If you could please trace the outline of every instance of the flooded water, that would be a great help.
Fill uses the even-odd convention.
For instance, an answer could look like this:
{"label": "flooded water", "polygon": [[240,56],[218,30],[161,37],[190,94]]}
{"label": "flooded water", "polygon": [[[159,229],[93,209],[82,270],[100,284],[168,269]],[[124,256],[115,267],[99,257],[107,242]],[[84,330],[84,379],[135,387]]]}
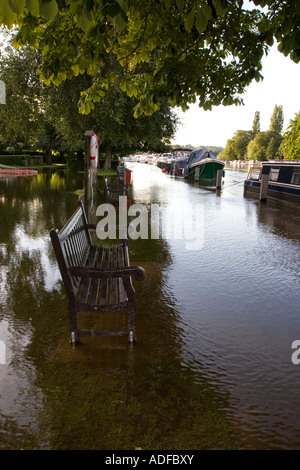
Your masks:
{"label": "flooded water", "polygon": [[[86,338],[78,348],[72,348],[69,342],[67,302],[49,237],[50,228],[60,228],[76,208],[78,192],[83,187],[83,175],[50,170],[44,171],[33,177],[0,178],[1,227],[0,235],[0,449],[164,449],[240,448],[245,449],[300,449],[300,439],[298,395],[300,387],[300,365],[292,363],[292,343],[300,338],[300,209],[271,201],[261,205],[258,200],[242,196],[246,172],[227,170],[221,192],[169,176],[153,165],[129,164],[132,171],[131,203],[145,205],[151,228],[155,227],[154,210],[158,206],[174,225],[149,239],[129,239],[131,263],[143,266],[148,274],[145,282],[135,282],[137,297],[137,343],[132,349],[124,338]],[[105,200],[99,177],[99,191],[95,191],[90,219],[97,222],[95,207]]]}

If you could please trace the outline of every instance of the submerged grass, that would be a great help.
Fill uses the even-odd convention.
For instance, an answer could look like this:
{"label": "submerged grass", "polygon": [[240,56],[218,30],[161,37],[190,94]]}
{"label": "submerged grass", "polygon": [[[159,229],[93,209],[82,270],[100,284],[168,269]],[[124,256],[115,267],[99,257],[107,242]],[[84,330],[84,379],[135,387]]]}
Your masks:
{"label": "submerged grass", "polygon": [[[98,368],[94,369],[86,363],[84,368],[78,363],[59,362],[53,361],[47,362],[44,372],[47,380],[47,403],[45,409],[48,420],[51,416],[49,432],[47,437],[51,450],[132,450],[136,449],[151,450],[170,450],[235,449],[239,446],[227,421],[214,391],[207,386],[204,380],[195,377],[195,373],[187,368],[182,366],[180,360],[164,359],[156,361],[145,361],[142,366],[124,364],[114,369]],[[42,380],[45,386],[45,375]]]}

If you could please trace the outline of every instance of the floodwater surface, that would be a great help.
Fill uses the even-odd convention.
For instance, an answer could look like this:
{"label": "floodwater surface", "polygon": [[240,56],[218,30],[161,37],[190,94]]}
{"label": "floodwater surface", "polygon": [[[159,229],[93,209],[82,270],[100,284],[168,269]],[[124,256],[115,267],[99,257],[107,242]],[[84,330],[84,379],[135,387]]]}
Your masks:
{"label": "floodwater surface", "polygon": [[[300,366],[293,342],[300,339],[300,208],[270,201],[262,205],[257,199],[242,196],[246,172],[227,170],[221,192],[165,174],[155,166],[143,164],[127,164],[132,171],[131,202],[136,211],[131,212],[131,219],[136,220],[142,212],[148,221],[148,237],[135,239],[129,235],[130,263],[144,266],[147,280],[134,283],[137,296],[137,345],[129,346],[125,338],[83,338],[80,346],[73,348],[69,342],[67,301],[49,236],[52,227],[61,228],[77,207],[78,192],[83,186],[83,174],[44,170],[35,176],[0,179],[0,429],[0,449],[254,449],[300,449],[300,440],[298,396],[300,387]],[[102,178],[98,178],[98,191],[94,190],[89,220],[97,222],[96,208],[104,199]],[[118,314],[108,318],[108,324],[113,327],[126,320]],[[135,225],[135,238],[140,228]]]}

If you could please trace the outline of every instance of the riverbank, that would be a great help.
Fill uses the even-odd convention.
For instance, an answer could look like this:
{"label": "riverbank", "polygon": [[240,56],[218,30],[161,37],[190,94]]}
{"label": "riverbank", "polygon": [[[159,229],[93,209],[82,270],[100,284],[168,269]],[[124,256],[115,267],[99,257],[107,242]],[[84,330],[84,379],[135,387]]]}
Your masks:
{"label": "riverbank", "polygon": [[[67,164],[47,164],[29,165],[25,166],[15,165],[16,166],[11,165],[9,166],[0,164],[0,169],[15,170],[33,170],[54,169],[61,169],[68,170]],[[98,170],[98,176],[113,176],[117,175],[117,171],[115,170]],[[84,171],[75,171],[82,174],[84,174]]]}

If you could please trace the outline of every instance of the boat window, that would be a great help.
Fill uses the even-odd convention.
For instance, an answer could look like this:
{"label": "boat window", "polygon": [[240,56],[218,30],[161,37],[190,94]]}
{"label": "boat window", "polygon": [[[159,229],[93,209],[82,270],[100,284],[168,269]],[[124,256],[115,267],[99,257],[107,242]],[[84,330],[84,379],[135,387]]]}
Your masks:
{"label": "boat window", "polygon": [[300,185],[300,166],[299,168],[295,168],[293,174],[291,183],[294,184]]}
{"label": "boat window", "polygon": [[269,175],[269,179],[270,181],[274,181],[274,182],[278,181],[279,172],[279,168],[271,168],[270,171]]}

